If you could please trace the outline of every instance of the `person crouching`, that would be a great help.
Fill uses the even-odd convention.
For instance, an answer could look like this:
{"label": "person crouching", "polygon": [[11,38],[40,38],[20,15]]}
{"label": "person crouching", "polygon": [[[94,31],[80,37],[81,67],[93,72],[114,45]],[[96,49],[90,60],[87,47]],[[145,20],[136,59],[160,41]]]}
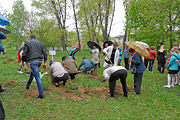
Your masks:
{"label": "person crouching", "polygon": [[68,73],[64,68],[60,62],[55,62],[55,60],[51,60],[50,63],[50,74],[52,83],[55,84],[56,87],[59,87],[59,82],[62,81],[63,81],[63,85],[65,85],[66,82],[69,78],[69,74]]}
{"label": "person crouching", "polygon": [[116,84],[116,80],[118,80],[120,78],[121,83],[123,87],[124,96],[127,97],[128,97],[128,91],[126,82],[127,72],[126,68],[125,68],[121,66],[113,66],[111,67],[110,67],[104,70],[103,75],[104,79],[109,80],[109,81],[110,97],[114,97]]}

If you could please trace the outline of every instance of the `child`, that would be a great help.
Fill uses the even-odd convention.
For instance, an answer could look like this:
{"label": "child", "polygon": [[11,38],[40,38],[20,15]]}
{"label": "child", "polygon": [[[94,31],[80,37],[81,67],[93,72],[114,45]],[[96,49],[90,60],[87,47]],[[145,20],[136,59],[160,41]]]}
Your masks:
{"label": "child", "polygon": [[[177,59],[180,59],[180,55],[176,53],[176,50],[172,49],[170,52],[171,56],[172,55],[168,64],[168,70],[169,68],[168,77],[168,85],[167,85],[163,87],[171,88],[169,87],[174,87],[175,83],[176,76],[179,70],[178,65],[176,62]],[[172,85],[171,83],[172,81]]]}

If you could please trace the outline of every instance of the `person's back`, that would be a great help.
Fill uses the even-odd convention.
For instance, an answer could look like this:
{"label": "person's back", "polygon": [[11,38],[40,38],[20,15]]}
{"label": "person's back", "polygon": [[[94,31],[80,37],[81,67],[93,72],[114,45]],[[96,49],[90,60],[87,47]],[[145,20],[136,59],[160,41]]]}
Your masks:
{"label": "person's back", "polygon": [[93,67],[92,63],[93,62],[88,59],[86,59],[82,62],[84,62],[84,66],[85,70],[87,68],[92,68]]}
{"label": "person's back", "polygon": [[27,55],[28,53],[28,61],[37,60],[42,60],[43,56],[42,58],[42,54],[45,54],[46,50],[45,51],[45,47],[43,43],[35,39],[30,40],[26,41],[25,45],[28,46],[29,51],[28,51]]}
{"label": "person's back", "polygon": [[157,57],[155,50],[151,50],[153,49],[149,50],[150,58],[148,59],[152,60],[155,60],[156,55]]}
{"label": "person's back", "polygon": [[125,47],[123,54],[124,52],[124,58],[129,58],[130,56],[128,52],[128,48],[129,50],[128,46],[126,49]]}
{"label": "person's back", "polygon": [[77,71],[77,66],[74,60],[68,59],[67,59],[63,61],[62,64],[65,69],[68,73],[77,73],[78,69]]}
{"label": "person's back", "polygon": [[65,74],[66,73],[68,72],[64,69],[64,68],[60,62],[54,62],[50,67],[50,72],[52,73],[53,77],[54,77]]}

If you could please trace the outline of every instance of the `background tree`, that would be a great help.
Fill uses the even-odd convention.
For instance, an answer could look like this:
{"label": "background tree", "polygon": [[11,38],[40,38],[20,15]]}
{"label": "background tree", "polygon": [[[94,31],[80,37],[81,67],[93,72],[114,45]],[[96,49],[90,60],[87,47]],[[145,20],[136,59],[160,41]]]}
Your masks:
{"label": "background tree", "polygon": [[9,47],[16,46],[16,49],[18,49],[20,45],[22,45],[23,42],[27,40],[27,12],[25,8],[22,0],[18,0],[14,2],[13,7],[13,13],[9,15],[9,20],[11,21],[10,26],[6,27],[11,31],[11,34],[8,35],[8,40],[11,40],[8,42],[7,40],[7,43],[11,46]]}

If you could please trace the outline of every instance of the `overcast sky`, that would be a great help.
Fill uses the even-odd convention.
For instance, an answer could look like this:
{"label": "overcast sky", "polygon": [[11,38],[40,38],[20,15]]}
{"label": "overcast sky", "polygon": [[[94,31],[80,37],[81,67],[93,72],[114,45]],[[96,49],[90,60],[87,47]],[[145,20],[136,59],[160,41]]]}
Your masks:
{"label": "overcast sky", "polygon": [[[111,36],[113,37],[121,34],[124,33],[124,30],[123,30],[125,18],[124,15],[125,17],[125,13],[123,5],[121,1],[122,0],[116,0],[116,8],[114,18],[113,25],[111,31]],[[3,10],[7,10],[8,12],[12,12],[12,8],[14,1],[17,1],[15,0],[0,0],[0,12],[4,13],[3,12]],[[23,2],[26,8],[26,10],[31,11],[29,10],[34,9],[31,6],[31,0],[23,0]],[[71,22],[66,22],[69,23],[73,23]]]}

